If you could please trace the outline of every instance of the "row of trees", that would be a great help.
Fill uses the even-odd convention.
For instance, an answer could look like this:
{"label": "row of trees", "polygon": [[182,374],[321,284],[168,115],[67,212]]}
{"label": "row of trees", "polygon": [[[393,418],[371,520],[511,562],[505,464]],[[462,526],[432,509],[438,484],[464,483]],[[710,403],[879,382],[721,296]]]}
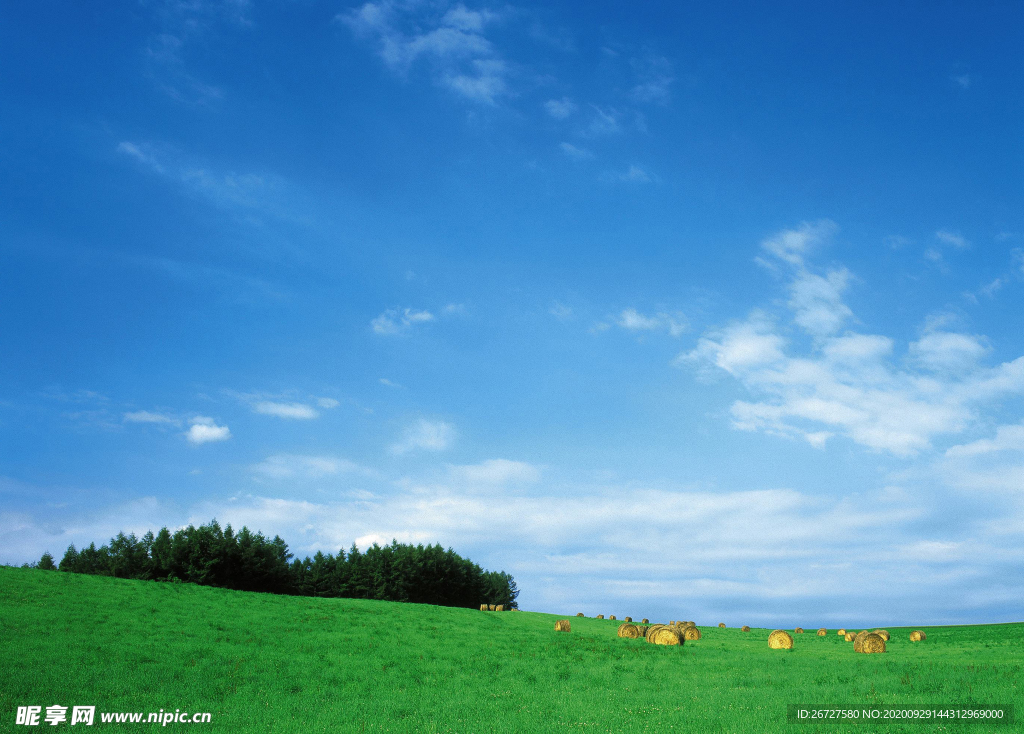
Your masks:
{"label": "row of trees", "polygon": [[294,559],[286,544],[279,536],[269,539],[244,527],[236,533],[229,524],[222,529],[215,519],[208,524],[179,529],[172,534],[165,526],[158,533],[148,532],[141,538],[120,533],[98,549],[94,543],[78,551],[72,544],[57,567],[49,553],[44,553],[36,568],[137,579],[179,581],[242,590],[313,596],[357,598],[422,603],[474,608],[482,603],[502,604],[514,609],[519,591],[512,576],[504,572],[489,572],[450,549],[445,550],[439,545],[375,544],[362,553],[354,544],[347,553],[340,549],[337,555],[318,553],[311,558]]}

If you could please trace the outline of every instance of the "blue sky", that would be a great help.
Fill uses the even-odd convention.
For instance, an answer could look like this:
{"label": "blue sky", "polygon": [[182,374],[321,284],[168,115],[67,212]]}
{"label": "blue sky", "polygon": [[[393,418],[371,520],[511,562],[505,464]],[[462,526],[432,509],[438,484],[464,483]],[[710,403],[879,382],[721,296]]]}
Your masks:
{"label": "blue sky", "polygon": [[131,4],[18,3],[0,8],[0,201],[0,560],[18,563],[127,531],[218,520],[282,535],[297,555],[380,541],[437,542],[517,579],[526,610],[803,627],[1021,621],[1024,592],[1024,134],[1024,7],[1019,3],[668,3],[626,8],[624,4],[151,0]]}

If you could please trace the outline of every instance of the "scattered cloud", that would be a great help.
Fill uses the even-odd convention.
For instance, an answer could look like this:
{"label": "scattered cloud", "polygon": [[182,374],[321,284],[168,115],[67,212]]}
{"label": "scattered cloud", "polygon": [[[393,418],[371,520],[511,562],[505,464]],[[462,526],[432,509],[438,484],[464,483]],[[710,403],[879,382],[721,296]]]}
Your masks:
{"label": "scattered cloud", "polygon": [[507,94],[508,65],[485,34],[487,27],[500,20],[500,15],[489,10],[470,10],[463,4],[426,6],[387,0],[365,3],[360,7],[338,15],[336,19],[349,26],[358,37],[368,39],[376,45],[377,52],[386,65],[395,72],[405,76],[416,63],[422,62],[429,66],[435,82],[474,102],[492,105],[502,96]]}
{"label": "scattered cloud", "polygon": [[1001,426],[997,427],[995,437],[991,439],[982,439],[966,444],[953,446],[945,451],[945,457],[951,458],[980,456],[998,452],[1008,451],[1024,453],[1024,425],[1019,424]]}
{"label": "scattered cloud", "polygon": [[253,404],[252,408],[255,413],[293,420],[306,420],[318,418],[319,414],[315,409],[308,405],[301,403],[286,403],[267,401],[260,401]]}
{"label": "scattered cloud", "polygon": [[567,118],[574,114],[578,109],[578,105],[567,97],[564,97],[560,100],[549,100],[544,103],[544,108],[548,115],[555,119],[562,120]]}
{"label": "scattered cloud", "polygon": [[391,453],[399,455],[418,450],[435,451],[442,451],[450,447],[455,439],[455,429],[451,424],[443,421],[432,421],[424,419],[419,419],[405,429],[401,440],[390,447]]}
{"label": "scattered cloud", "polygon": [[961,234],[947,230],[940,230],[935,233],[935,237],[941,242],[957,249],[968,249],[972,244],[965,238]]}
{"label": "scattered cloud", "polygon": [[260,475],[277,479],[317,479],[347,473],[359,472],[366,474],[366,470],[350,460],[331,456],[306,455],[294,454],[276,454],[255,465],[253,469]]}
{"label": "scattered cloud", "polygon": [[660,312],[652,316],[646,316],[633,308],[627,308],[615,319],[615,323],[622,328],[632,331],[654,331],[667,330],[671,336],[676,337],[683,333],[687,328],[687,321],[681,312],[668,313]]}
{"label": "scattered cloud", "polygon": [[592,104],[590,106],[594,113],[589,124],[583,132],[584,137],[595,138],[616,134],[621,131],[620,122],[622,115],[620,111],[610,107],[602,107]]}
{"label": "scattered cloud", "polygon": [[340,404],[338,400],[331,398],[323,397],[315,398],[317,405],[322,409],[332,409],[337,408]]}
{"label": "scattered cloud", "polygon": [[663,56],[651,53],[631,59],[630,63],[636,77],[636,82],[631,91],[630,95],[634,101],[645,103],[653,103],[666,104],[670,98],[670,87],[674,79],[673,65],[669,59]]}
{"label": "scattered cloud", "polygon": [[562,142],[559,147],[567,156],[575,160],[586,160],[591,159],[595,156],[592,152],[586,149],[578,147],[568,142]]}
{"label": "scattered cloud", "polygon": [[451,477],[461,482],[472,484],[495,485],[503,485],[511,483],[534,483],[540,480],[540,468],[525,462],[502,459],[491,459],[472,465],[453,465],[449,467]]}
{"label": "scattered cloud", "polygon": [[191,425],[189,429],[185,434],[188,441],[194,444],[223,441],[231,438],[231,432],[227,426],[218,426],[213,418],[202,416],[196,416],[190,420]]}
{"label": "scattered cloud", "polygon": [[379,380],[380,384],[384,385],[388,387],[397,388],[403,387],[398,383],[386,378],[380,378]]}
{"label": "scattered cloud", "polygon": [[370,322],[374,332],[383,335],[394,335],[405,333],[415,325],[428,322],[434,320],[434,316],[429,311],[420,311],[407,308],[401,310],[397,309],[388,309]]}
{"label": "scattered cloud", "polygon": [[819,447],[838,434],[871,449],[907,458],[929,449],[937,436],[956,436],[976,423],[980,405],[1004,396],[1024,394],[1024,357],[989,368],[981,362],[992,350],[984,337],[948,330],[949,318],[928,318],[920,338],[908,344],[902,366],[893,363],[894,341],[884,336],[849,332],[839,335],[839,327],[853,316],[840,297],[850,277],[845,269],[834,270],[822,278],[813,274],[805,258],[821,238],[818,230],[806,226],[777,234],[763,243],[763,249],[791,266],[788,305],[792,323],[815,338],[802,354],[787,354],[792,346],[777,319],[762,311],[753,311],[746,320],[704,333],[693,349],[678,356],[676,366],[692,366],[706,374],[719,370],[737,379],[757,400],[736,400],[730,409],[734,428],[799,438]]}
{"label": "scattered cloud", "polygon": [[949,78],[960,88],[966,90],[971,86],[972,80],[970,75],[966,73],[961,74],[954,74]]}
{"label": "scattered cloud", "polygon": [[573,309],[566,305],[556,301],[549,310],[549,313],[561,321],[567,321],[574,317]]}
{"label": "scattered cloud", "polygon": [[129,423],[171,424],[176,425],[180,424],[179,420],[169,415],[142,410],[143,411],[127,412],[123,414],[123,421]]}

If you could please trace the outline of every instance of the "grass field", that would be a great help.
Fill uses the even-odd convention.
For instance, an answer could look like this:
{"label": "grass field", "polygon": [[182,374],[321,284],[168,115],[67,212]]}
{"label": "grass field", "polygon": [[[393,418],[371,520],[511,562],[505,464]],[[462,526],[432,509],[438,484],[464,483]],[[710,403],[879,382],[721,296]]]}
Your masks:
{"label": "grass field", "polygon": [[[894,722],[786,722],[786,704],[1014,704],[1024,721],[1021,690],[1024,624],[928,628],[925,643],[908,642],[909,628],[894,628],[886,654],[859,655],[831,629],[826,637],[802,633],[791,651],[768,650],[768,630],[701,627],[703,638],[679,648],[616,638],[617,621],[571,617],[572,632],[554,633],[555,615],[526,612],[488,613],[472,610],[372,601],[274,596],[178,584],[146,582],[2,567],[0,578],[0,731],[63,730],[70,725],[14,726],[18,706],[71,706],[96,705],[96,727],[120,731],[154,731],[160,724],[101,724],[98,712],[210,711],[210,724],[169,723],[166,729],[218,732],[747,732],[854,732],[1019,731],[1024,725]],[[623,616],[631,610],[590,610]]]}

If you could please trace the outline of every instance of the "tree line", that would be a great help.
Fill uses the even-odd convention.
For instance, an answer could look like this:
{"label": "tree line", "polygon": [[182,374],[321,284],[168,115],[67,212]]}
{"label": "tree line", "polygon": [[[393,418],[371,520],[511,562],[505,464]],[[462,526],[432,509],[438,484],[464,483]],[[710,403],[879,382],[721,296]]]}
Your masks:
{"label": "tree line", "polygon": [[375,543],[362,553],[354,543],[347,553],[342,549],[335,555],[318,552],[312,557],[294,558],[279,535],[270,539],[245,527],[236,533],[229,524],[222,529],[215,519],[208,524],[180,529],[172,533],[164,526],[156,535],[151,531],[140,537],[120,533],[98,549],[94,543],[80,550],[71,545],[58,565],[47,551],[34,567],[44,569],[145,580],[176,581],[233,589],[297,595],[385,600],[475,608],[481,603],[504,604],[506,609],[515,608],[519,591],[512,576],[504,572],[490,572],[438,544],[414,546],[393,541],[389,546]]}

